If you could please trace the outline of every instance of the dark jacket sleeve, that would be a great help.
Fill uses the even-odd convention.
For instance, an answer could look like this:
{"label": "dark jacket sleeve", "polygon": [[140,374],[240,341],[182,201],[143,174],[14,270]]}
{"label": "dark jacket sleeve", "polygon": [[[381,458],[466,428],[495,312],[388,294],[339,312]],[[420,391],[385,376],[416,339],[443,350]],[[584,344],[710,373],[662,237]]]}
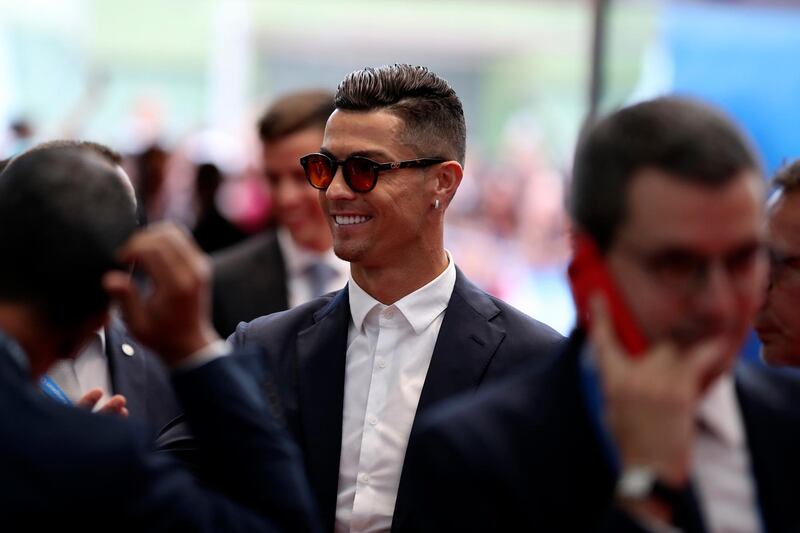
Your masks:
{"label": "dark jacket sleeve", "polygon": [[[217,531],[276,531],[309,532],[319,531],[316,509],[304,473],[299,451],[275,421],[248,366],[254,359],[229,355],[174,377],[175,388],[186,410],[186,416],[197,441],[198,455],[207,488],[200,488],[194,479],[183,470],[159,465],[164,456],[145,457],[142,483],[146,488],[143,508],[136,514],[143,517],[156,516],[168,512],[177,524],[170,525],[171,530],[193,529],[198,523]],[[189,516],[185,523],[181,522],[183,516]]]}

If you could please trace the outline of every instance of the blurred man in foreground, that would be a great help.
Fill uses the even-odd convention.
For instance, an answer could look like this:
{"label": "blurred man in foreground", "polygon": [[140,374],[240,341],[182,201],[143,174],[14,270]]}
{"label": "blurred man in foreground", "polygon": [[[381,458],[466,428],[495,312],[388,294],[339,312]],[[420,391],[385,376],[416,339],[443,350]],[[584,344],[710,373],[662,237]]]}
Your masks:
{"label": "blurred man in foreground", "polygon": [[770,250],[771,264],[769,283],[764,305],[759,312],[756,321],[756,330],[763,345],[762,356],[768,364],[781,365],[800,366],[800,272],[800,159],[781,170],[776,176],[773,182],[776,189],[768,204],[768,221],[767,236]]}
{"label": "blurred man in foreground", "polygon": [[[212,329],[208,315],[208,267],[200,251],[175,227],[157,227],[133,235],[136,220],[127,191],[108,163],[96,155],[72,146],[27,152],[13,159],[0,176],[0,247],[5,253],[0,265],[0,384],[0,513],[5,531],[38,531],[75,527],[82,531],[299,531],[316,530],[314,511],[296,451],[275,424],[248,369],[226,354],[228,349]],[[108,318],[109,293],[119,299],[131,329],[140,340],[157,351],[174,371],[174,383],[195,434],[204,447],[203,465],[212,489],[200,485],[166,456],[153,454],[150,434],[128,420],[94,415],[54,401],[37,390],[36,381],[56,360],[72,357]],[[138,292],[125,268],[133,264],[151,279],[145,294]]]}
{"label": "blurred man in foreground", "polygon": [[[156,437],[167,429],[169,424],[180,414],[181,410],[171,385],[168,371],[158,357],[142,346],[131,336],[116,310],[112,309],[106,324],[98,329],[74,359],[61,359],[51,366],[43,377],[42,387],[44,391],[63,403],[72,404],[125,415],[129,413],[135,418],[147,422]],[[136,210],[136,197],[131,180],[122,167],[122,156],[105,145],[89,141],[57,140],[34,146],[31,150],[51,150],[57,148],[77,148],[99,156],[112,166],[115,172],[112,178],[120,181],[128,193],[130,200],[130,206],[117,214],[124,220],[130,212]],[[72,179],[81,179],[80,175]]]}
{"label": "blurred man in foreground", "polygon": [[677,527],[684,531],[795,531],[800,524],[794,485],[800,477],[800,408],[796,383],[755,366],[735,365],[737,351],[761,302],[768,263],[763,248],[763,183],[754,154],[729,120],[699,102],[663,97],[617,111],[589,128],[576,150],[570,209],[579,236],[593,240],[634,321],[650,347],[636,359],[619,343],[603,298],[595,298],[590,339],[580,328],[571,337],[567,350],[545,367],[531,369],[489,391],[444,407],[427,420],[415,458],[423,464],[410,486],[421,494],[408,531],[591,531],[597,529],[620,531]]}

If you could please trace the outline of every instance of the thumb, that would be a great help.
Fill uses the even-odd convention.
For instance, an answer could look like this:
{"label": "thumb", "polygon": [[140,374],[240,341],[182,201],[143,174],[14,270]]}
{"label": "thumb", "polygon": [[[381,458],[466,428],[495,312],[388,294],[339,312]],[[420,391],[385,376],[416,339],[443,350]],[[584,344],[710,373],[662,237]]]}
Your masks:
{"label": "thumb", "polygon": [[691,350],[685,358],[688,376],[696,386],[698,391],[703,389],[717,376],[725,369],[728,363],[731,350],[730,343],[720,337],[715,337],[700,344]]}

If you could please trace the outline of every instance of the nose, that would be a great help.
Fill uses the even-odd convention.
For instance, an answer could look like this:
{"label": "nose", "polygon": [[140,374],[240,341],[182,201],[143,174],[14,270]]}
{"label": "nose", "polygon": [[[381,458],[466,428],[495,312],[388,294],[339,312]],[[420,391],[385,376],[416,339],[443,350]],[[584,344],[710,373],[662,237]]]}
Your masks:
{"label": "nose", "polygon": [[338,167],[332,181],[326,190],[325,195],[327,199],[332,201],[341,200],[350,200],[355,199],[356,195],[354,191],[348,186],[344,179],[342,168]]}
{"label": "nose", "polygon": [[275,203],[276,207],[285,209],[298,205],[304,192],[305,184],[298,184],[292,179],[283,179],[279,181],[278,185],[273,187],[273,202]]}
{"label": "nose", "polygon": [[723,264],[715,262],[710,265],[707,273],[706,282],[696,295],[699,310],[704,317],[710,321],[723,323],[729,320],[736,311],[736,288],[729,273]]}

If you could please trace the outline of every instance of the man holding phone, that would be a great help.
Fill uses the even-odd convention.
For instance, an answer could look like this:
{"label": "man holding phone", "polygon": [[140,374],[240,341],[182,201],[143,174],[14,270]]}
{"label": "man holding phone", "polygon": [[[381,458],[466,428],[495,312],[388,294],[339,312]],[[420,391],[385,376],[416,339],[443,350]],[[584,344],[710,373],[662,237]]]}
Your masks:
{"label": "man holding phone", "polygon": [[[487,392],[443,407],[426,421],[414,458],[421,465],[410,485],[420,492],[420,504],[409,522],[408,531],[462,530],[618,531],[676,527],[685,531],[792,531],[799,524],[790,484],[800,476],[800,411],[795,384],[781,376],[741,364],[734,369],[735,357],[761,301],[767,266],[762,240],[763,183],[755,156],[733,124],[715,110],[687,99],[659,98],[615,112],[587,129],[576,151],[570,208],[577,236],[596,245],[600,260],[583,268],[604,269],[613,284],[578,297],[592,303],[589,340],[583,327],[575,331],[565,351],[545,367],[533,368]],[[621,321],[636,329],[649,346],[636,357],[618,341]],[[627,308],[609,305],[617,297]]]}

